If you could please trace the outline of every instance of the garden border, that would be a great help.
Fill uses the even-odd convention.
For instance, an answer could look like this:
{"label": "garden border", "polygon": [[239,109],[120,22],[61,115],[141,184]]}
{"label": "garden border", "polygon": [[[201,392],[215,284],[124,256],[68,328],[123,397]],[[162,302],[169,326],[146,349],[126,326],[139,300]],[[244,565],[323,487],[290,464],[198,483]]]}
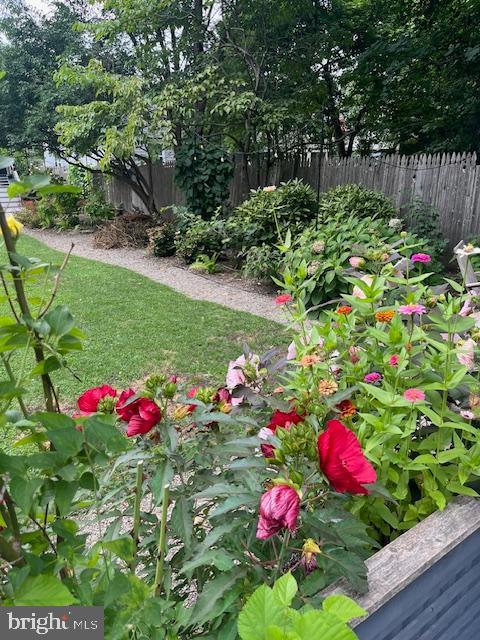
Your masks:
{"label": "garden border", "polygon": [[355,598],[359,605],[367,611],[367,615],[354,621],[352,626],[357,627],[374,613],[389,602],[402,591],[476,532],[480,531],[480,500],[472,497],[458,496],[442,511],[437,511],[366,560],[369,591],[360,597],[344,586],[343,580],[323,591],[322,596],[337,594],[346,594]]}

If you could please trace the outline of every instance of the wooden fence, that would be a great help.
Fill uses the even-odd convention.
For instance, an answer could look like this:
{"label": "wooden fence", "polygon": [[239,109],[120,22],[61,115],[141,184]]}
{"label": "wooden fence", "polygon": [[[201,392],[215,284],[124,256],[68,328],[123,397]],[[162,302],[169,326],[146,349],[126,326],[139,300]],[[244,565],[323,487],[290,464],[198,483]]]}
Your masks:
{"label": "wooden fence", "polygon": [[[476,154],[443,154],[404,156],[396,154],[374,158],[369,157],[333,158],[314,152],[268,162],[265,156],[253,156],[247,162],[241,154],[234,158],[234,174],[230,190],[230,202],[234,207],[245,199],[251,189],[279,183],[294,178],[301,178],[315,189],[324,192],[337,185],[356,183],[382,192],[392,198],[397,208],[402,209],[416,197],[440,211],[441,228],[451,245],[480,233],[480,167],[477,163]],[[172,204],[183,204],[184,197],[174,184],[174,167],[159,165],[154,168],[154,184],[155,198],[158,206],[168,206]],[[128,209],[134,206],[142,208],[141,201],[116,180],[108,184],[107,189],[109,200]]]}

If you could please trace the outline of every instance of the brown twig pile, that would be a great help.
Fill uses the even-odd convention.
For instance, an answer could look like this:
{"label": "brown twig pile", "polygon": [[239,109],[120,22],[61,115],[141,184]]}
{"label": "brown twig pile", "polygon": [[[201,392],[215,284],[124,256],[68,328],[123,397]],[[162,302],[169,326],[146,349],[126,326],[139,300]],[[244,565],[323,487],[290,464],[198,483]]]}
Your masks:
{"label": "brown twig pile", "polygon": [[93,243],[96,248],[109,249],[131,247],[139,248],[144,247],[149,243],[148,231],[151,227],[153,223],[151,216],[140,212],[127,212],[106,223],[103,227],[96,232],[93,238]]}

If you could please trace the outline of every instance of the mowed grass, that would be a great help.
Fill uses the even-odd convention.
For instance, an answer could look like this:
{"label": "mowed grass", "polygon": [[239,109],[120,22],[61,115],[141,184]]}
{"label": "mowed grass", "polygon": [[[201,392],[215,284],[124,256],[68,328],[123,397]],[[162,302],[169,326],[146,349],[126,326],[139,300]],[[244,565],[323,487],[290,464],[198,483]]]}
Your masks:
{"label": "mowed grass", "polygon": [[[86,334],[83,351],[71,354],[67,360],[80,381],[66,371],[54,372],[53,377],[59,390],[61,403],[67,407],[74,405],[77,397],[84,389],[101,384],[109,384],[121,388],[134,384],[153,372],[174,373],[192,380],[221,385],[225,379],[228,361],[241,354],[243,344],[248,343],[258,354],[272,347],[288,343],[284,328],[276,323],[245,313],[234,311],[212,303],[193,300],[169,288],[128,270],[73,256],[63,274],[57,304],[66,304],[71,310],[79,326]],[[60,264],[65,256],[28,237],[22,236],[18,243],[17,252],[28,257],[34,257]],[[39,398],[39,389],[30,397]],[[8,313],[6,304],[1,312]]]}

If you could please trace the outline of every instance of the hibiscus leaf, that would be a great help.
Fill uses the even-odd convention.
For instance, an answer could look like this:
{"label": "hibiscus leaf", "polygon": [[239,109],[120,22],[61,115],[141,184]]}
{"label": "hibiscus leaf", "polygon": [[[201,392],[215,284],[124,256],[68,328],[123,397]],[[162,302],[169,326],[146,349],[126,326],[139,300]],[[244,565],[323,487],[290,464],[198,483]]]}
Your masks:
{"label": "hibiscus leaf", "polygon": [[181,496],[175,503],[171,518],[171,524],[174,534],[181,539],[185,547],[187,553],[189,553],[191,547],[193,526],[192,519],[192,515],[189,502],[185,496]]}
{"label": "hibiscus leaf", "polygon": [[211,549],[199,554],[196,554],[194,558],[184,563],[179,573],[182,574],[190,574],[197,567],[206,565],[211,566],[215,566],[218,570],[223,572],[232,569],[234,566],[235,557],[228,552],[220,549]]}

